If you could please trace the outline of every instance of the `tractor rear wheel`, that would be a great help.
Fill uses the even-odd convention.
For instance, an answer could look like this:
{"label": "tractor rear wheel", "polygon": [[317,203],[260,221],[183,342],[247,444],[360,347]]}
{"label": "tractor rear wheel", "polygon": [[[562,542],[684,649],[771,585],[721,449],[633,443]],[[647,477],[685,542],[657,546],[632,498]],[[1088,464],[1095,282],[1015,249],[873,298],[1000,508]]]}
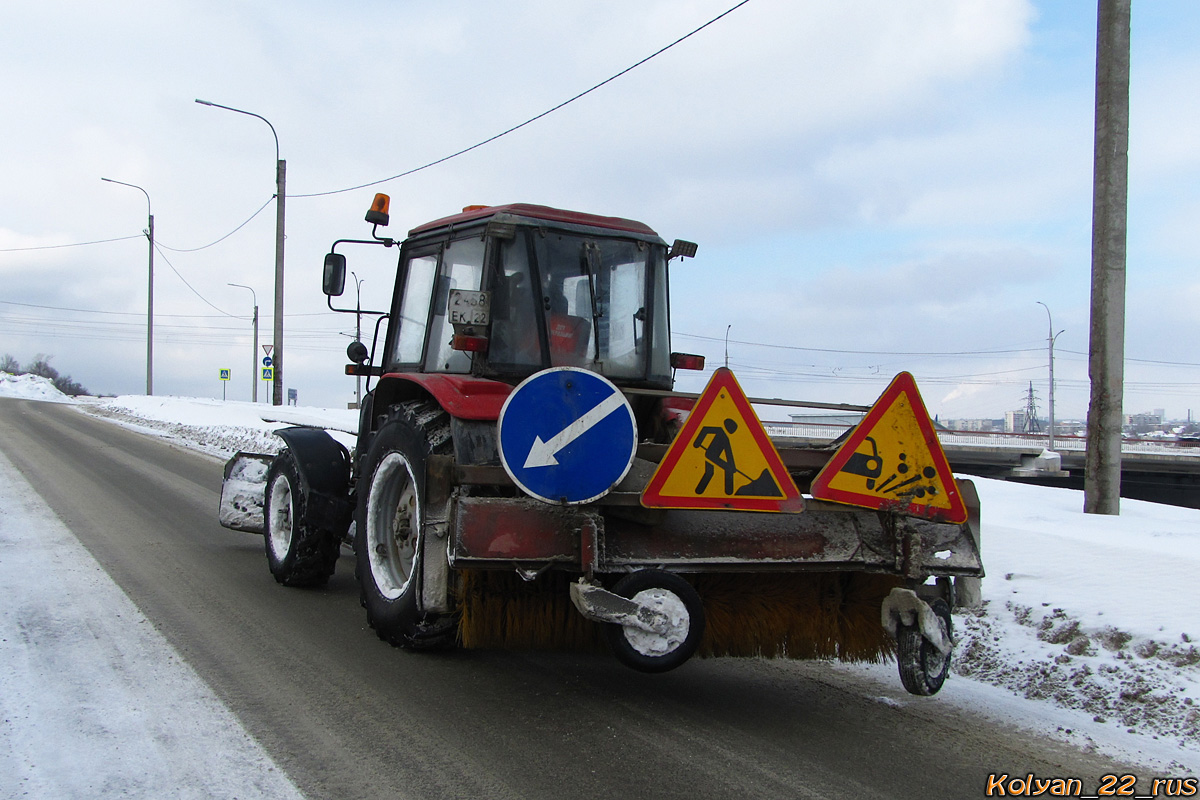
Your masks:
{"label": "tractor rear wheel", "polygon": [[307,506],[295,457],[289,449],[285,449],[276,456],[268,470],[264,506],[264,537],[269,569],[277,582],[290,587],[322,587],[334,572],[340,549],[340,539],[335,533],[314,526],[307,517]]}
{"label": "tractor rear wheel", "polygon": [[425,510],[426,461],[430,455],[450,452],[452,448],[447,415],[435,402],[413,401],[393,406],[388,418],[378,430],[369,449],[360,478],[355,530],[356,572],[369,623],[380,638],[392,644],[412,649],[431,649],[454,645],[457,624],[451,615],[426,614],[420,606]]}
{"label": "tractor rear wheel", "polygon": [[658,610],[670,620],[670,629],[664,633],[653,633],[635,627],[612,623],[606,625],[607,639],[616,658],[627,666],[639,671],[654,673],[669,671],[683,664],[696,652],[704,633],[705,621],[702,600],[692,585],[676,574],[660,570],[642,570],[625,575],[612,589],[614,593]]}
{"label": "tractor rear wheel", "polygon": [[[939,691],[948,675],[951,657],[950,653],[943,653],[922,635],[918,619],[911,625],[898,624],[896,633],[897,645],[897,662],[902,683],[907,691],[914,695],[929,696]],[[946,641],[952,641],[952,619],[948,604],[938,597],[930,605],[942,628]]]}

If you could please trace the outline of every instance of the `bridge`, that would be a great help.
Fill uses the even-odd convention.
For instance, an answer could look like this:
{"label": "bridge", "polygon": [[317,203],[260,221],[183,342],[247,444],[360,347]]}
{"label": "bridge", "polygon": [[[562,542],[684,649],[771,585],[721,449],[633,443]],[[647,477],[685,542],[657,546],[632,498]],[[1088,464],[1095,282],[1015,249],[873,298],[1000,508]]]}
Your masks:
{"label": "bridge", "polygon": [[[1061,460],[1061,469],[1051,469],[1040,458],[1047,444],[1046,435],[954,431],[941,429],[938,434],[952,470],[957,473],[1080,490],[1084,488],[1086,437],[1055,435],[1054,445]],[[1189,443],[1142,438],[1122,441],[1121,497],[1200,509],[1200,448]],[[770,437],[778,437],[817,447],[829,444],[849,431],[851,426],[797,422],[769,422],[763,424]]]}

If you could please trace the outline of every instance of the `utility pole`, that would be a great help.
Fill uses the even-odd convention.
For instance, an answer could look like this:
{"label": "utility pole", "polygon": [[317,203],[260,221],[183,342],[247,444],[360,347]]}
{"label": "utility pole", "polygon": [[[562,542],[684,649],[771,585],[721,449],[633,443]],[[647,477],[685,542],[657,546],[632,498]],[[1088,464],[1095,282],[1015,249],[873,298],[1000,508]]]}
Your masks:
{"label": "utility pole", "polygon": [[228,285],[241,288],[246,288],[252,292],[253,312],[252,324],[253,328],[253,340],[251,369],[249,374],[252,386],[252,402],[258,403],[258,389],[257,370],[259,346],[259,307],[257,303],[256,294],[253,288],[242,284],[230,283]]}
{"label": "utility pole", "polygon": [[145,195],[147,201],[148,215],[148,227],[145,233],[148,239],[149,247],[147,317],[146,370],[146,396],[153,396],[153,326],[154,276],[154,218],[149,194],[143,187],[136,185],[102,177],[101,180],[137,189]]}
{"label": "utility pole", "polygon": [[1087,426],[1084,513],[1116,515],[1120,513],[1120,500],[1127,217],[1130,45],[1130,0],[1099,0],[1098,8],[1094,165],[1089,374],[1091,390]]}
{"label": "utility pole", "polygon": [[286,161],[278,158],[278,141],[277,144],[277,174],[276,203],[277,209],[275,259],[275,283],[273,333],[273,386],[272,405],[279,406],[284,404],[283,387],[283,326],[284,304],[284,265]]}
{"label": "utility pole", "polygon": [[196,98],[196,103],[258,118],[269,126],[275,142],[276,158],[276,212],[275,268],[274,272],[275,284],[273,331],[273,392],[272,405],[283,405],[283,335],[284,279],[285,206],[286,190],[286,161],[279,158],[280,150],[278,137],[273,125],[264,117],[256,113],[223,105]]}
{"label": "utility pole", "polygon": [[1049,360],[1048,421],[1048,441],[1047,448],[1048,452],[1054,452],[1054,432],[1055,424],[1054,401],[1054,344],[1056,337],[1065,331],[1060,331],[1056,334],[1053,330],[1053,325],[1051,313],[1047,305],[1040,301],[1036,303],[1043,305],[1047,312],[1049,328],[1048,339]]}

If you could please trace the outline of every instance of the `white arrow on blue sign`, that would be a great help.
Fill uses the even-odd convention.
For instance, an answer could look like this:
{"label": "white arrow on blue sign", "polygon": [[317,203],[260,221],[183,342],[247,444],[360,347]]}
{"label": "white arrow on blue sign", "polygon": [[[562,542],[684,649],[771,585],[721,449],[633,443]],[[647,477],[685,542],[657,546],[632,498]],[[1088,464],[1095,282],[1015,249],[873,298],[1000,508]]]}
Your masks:
{"label": "white arrow on blue sign", "polygon": [[633,461],[637,443],[636,426],[632,409],[618,387],[594,372],[570,367],[559,367],[541,371],[522,382],[507,399],[499,416],[498,437],[501,460],[506,472],[522,490],[533,497],[553,504],[583,504],[601,498],[623,479]]}

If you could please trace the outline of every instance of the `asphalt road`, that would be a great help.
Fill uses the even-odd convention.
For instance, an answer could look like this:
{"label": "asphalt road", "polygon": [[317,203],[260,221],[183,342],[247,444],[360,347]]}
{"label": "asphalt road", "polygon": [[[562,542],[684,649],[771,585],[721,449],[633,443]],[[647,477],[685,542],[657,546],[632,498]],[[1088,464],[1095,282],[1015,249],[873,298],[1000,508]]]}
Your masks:
{"label": "asphalt road", "polygon": [[[291,590],[277,585],[267,572],[261,537],[222,529],[216,521],[222,465],[216,460],[88,416],[69,406],[0,398],[0,449],[146,615],[310,798],[687,798],[981,798],[989,772],[1081,777],[1089,789],[1105,774],[1132,772],[1126,767],[983,722],[930,698],[897,704],[879,701],[879,691],[821,664],[696,659],[668,675],[639,675],[607,657],[495,652],[409,653],[381,643],[366,626],[347,552],[327,589]],[[87,603],[64,587],[63,602]]]}

